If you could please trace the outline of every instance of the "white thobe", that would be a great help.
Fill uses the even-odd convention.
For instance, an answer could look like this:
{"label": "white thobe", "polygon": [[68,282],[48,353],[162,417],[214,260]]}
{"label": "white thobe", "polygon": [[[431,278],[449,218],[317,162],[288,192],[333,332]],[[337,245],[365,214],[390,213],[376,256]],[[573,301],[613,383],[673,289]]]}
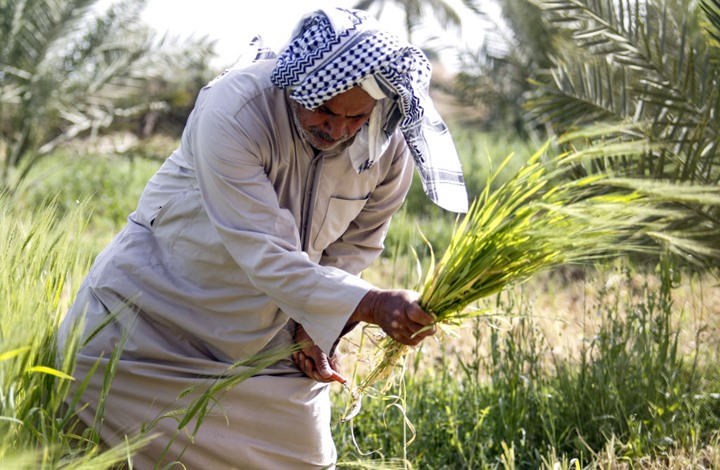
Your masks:
{"label": "white thobe", "polygon": [[[90,340],[77,357],[77,375],[80,380],[100,356],[104,364],[125,328],[130,330],[109,396],[100,435],[111,444],[176,404],[178,393],[207,379],[223,375],[228,365],[275,345],[292,341],[288,325],[300,322],[317,345],[328,354],[360,300],[372,286],[358,276],[381,252],[390,219],[404,200],[412,178],[412,166],[402,134],[394,134],[385,153],[371,168],[359,174],[353,169],[347,149],[317,153],[298,134],[286,93],[269,81],[273,60],[226,73],[202,89],[177,149],[150,180],[126,226],[96,260],[62,326],[61,337],[67,337],[72,324],[84,316],[86,337],[113,313],[119,315]],[[208,416],[193,444],[181,435],[164,461],[179,457],[190,468],[323,468],[333,465],[337,454],[330,435],[328,386],[308,379],[287,359],[236,386],[221,397],[222,412]],[[167,418],[154,425],[153,431],[163,434],[135,458],[135,468],[143,468],[156,460],[177,424]],[[84,398],[92,404],[81,416],[89,422],[102,386],[102,369],[92,377]]]}

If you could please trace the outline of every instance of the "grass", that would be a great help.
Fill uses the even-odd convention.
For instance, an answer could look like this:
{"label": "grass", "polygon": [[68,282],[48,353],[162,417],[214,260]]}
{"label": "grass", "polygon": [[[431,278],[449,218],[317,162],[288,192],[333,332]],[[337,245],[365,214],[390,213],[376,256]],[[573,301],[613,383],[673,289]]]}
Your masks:
{"label": "grass", "polygon": [[[554,304],[549,312],[541,311],[534,296],[544,296],[547,285],[554,284],[554,298],[566,290],[574,298],[577,281],[556,283],[550,276],[495,297],[486,307],[494,310],[498,316],[475,318],[460,331],[458,340],[429,343],[409,359],[403,383],[386,395],[366,400],[360,414],[350,423],[337,424],[336,437],[344,461],[382,462],[388,456],[404,456],[412,468],[572,468],[571,461],[583,468],[608,468],[602,465],[659,465],[674,461],[679,469],[689,462],[718,462],[717,431],[720,421],[719,378],[716,355],[708,355],[704,348],[718,327],[708,315],[717,311],[720,299],[713,298],[703,305],[685,302],[670,279],[625,268],[617,274],[591,271],[580,304],[584,307],[570,316],[556,313]],[[714,295],[714,278],[693,288]],[[335,398],[341,410],[348,397],[339,393]],[[414,441],[406,446],[411,435],[409,425],[415,430]],[[565,329],[565,338],[554,333],[557,328]],[[614,281],[603,283],[603,276]]]}
{"label": "grass", "polygon": [[103,451],[90,433],[78,434],[74,410],[64,405],[72,381],[73,351],[78,347],[76,338],[68,342],[65,359],[58,356],[57,327],[89,265],[89,257],[82,250],[81,234],[85,226],[84,205],[80,205],[62,217],[57,217],[57,208],[52,206],[30,211],[19,211],[6,197],[0,197],[0,226],[4,227],[0,234],[0,436],[0,461],[9,468],[48,469],[66,466],[74,468],[107,468],[124,460],[127,452],[131,452],[142,442],[130,441],[127,446]]}
{"label": "grass", "polygon": [[74,210],[80,201],[88,201],[87,229],[80,233],[90,256],[96,255],[124,225],[127,217],[134,209],[145,185],[174,146],[160,138],[146,145],[157,153],[140,157],[124,153],[124,143],[128,138],[117,137],[118,142],[110,140],[95,147],[85,144],[62,149],[43,159],[24,181],[13,196],[13,204],[18,211],[29,211],[52,203],[59,218]]}
{"label": "grass", "polygon": [[[719,466],[720,386],[717,279],[707,273],[691,276],[669,263],[649,273],[628,263],[590,269],[560,268],[477,304],[494,312],[444,332],[441,341],[429,341],[407,358],[405,380],[385,394],[369,397],[353,422],[338,423],[348,397],[338,386],[333,389],[338,421],[333,428],[342,468],[709,468]],[[58,166],[66,157],[58,153],[14,200],[0,203],[0,392],[0,468],[110,468],[126,459],[142,441],[111,450],[100,449],[95,435],[73,427],[74,412],[62,405],[70,389],[71,362],[58,363],[55,344],[57,323],[71,302],[95,252],[111,238],[135,203],[144,183],[159,162],[91,156]],[[418,228],[436,243],[435,252],[441,253],[449,242],[454,220],[419,217],[409,205],[394,221],[388,241],[389,250],[364,276],[382,286],[418,287],[431,264]],[[363,371],[373,329],[365,337],[359,331],[341,344],[346,367]],[[210,402],[201,396],[181,412],[190,417],[201,415]],[[487,161],[480,142],[471,153],[461,146],[461,158],[478,159],[478,168]],[[219,394],[231,384],[218,382],[210,384]],[[55,207],[44,206],[57,193]],[[407,245],[418,247],[416,259]],[[79,202],[93,196],[88,206]]]}
{"label": "grass", "polygon": [[[0,436],[0,469],[104,469],[127,463],[129,457],[154,437],[153,424],[167,417],[177,421],[177,432],[167,446],[184,431],[194,436],[206,415],[216,406],[218,396],[250,376],[286,357],[296,349],[292,346],[267,352],[229,366],[227,374],[180,392],[175,406],[159,415],[134,436],[128,436],[125,443],[109,449],[100,444],[97,433],[78,422],[77,415],[81,403],[79,399],[90,377],[79,383],[73,376],[75,354],[80,346],[80,328],[71,334],[61,351],[58,339],[58,326],[88,270],[91,258],[83,246],[88,207],[82,203],[61,212],[54,203],[30,210],[21,210],[5,197],[0,198],[0,295]],[[104,374],[103,397],[112,382],[114,366],[122,346],[114,350],[105,369],[94,372]],[[94,422],[101,422],[105,399],[101,399]]]}

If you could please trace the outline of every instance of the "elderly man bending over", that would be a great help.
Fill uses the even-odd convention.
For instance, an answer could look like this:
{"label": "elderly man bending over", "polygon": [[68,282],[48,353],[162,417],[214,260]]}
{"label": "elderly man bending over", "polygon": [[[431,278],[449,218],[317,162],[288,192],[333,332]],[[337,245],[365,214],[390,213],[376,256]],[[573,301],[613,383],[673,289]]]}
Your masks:
{"label": "elderly man bending over", "polygon": [[402,343],[415,345],[431,333],[433,317],[418,306],[416,292],[379,289],[357,276],[380,254],[391,217],[401,205],[410,186],[414,162],[429,197],[445,209],[461,212],[467,209],[467,197],[455,149],[446,127],[427,96],[431,68],[422,52],[381,30],[376,22],[359,10],[333,9],[314,12],[301,19],[289,43],[278,56],[260,47],[253,63],[231,68],[202,89],[182,135],[181,143],[148,183],[125,228],[97,258],[60,330],[64,338],[84,318],[84,338],[100,325],[106,325],[78,352],[76,375],[83,379],[98,360],[101,368],[90,379],[82,400],[90,404],[80,415],[90,426],[100,398],[106,360],[126,330],[127,337],[105,405],[104,419],[98,431],[104,443],[115,443],[173,407],[181,391],[227,373],[230,364],[293,341],[310,340],[309,346],[226,391],[191,442],[182,432],[163,455],[178,422],[163,418],[151,430],[162,434],[134,457],[135,469],[179,460],[192,469],[246,468],[326,468],[335,465],[336,452],[331,435],[328,384],[332,371],[332,350],[339,338],[358,322],[371,322]]}

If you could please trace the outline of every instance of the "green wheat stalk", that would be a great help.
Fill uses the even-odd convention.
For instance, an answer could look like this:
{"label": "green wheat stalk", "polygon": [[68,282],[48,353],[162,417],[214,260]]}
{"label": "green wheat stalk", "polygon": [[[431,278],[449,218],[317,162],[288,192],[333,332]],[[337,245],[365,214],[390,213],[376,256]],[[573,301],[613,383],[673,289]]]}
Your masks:
{"label": "green wheat stalk", "polygon": [[[419,302],[425,310],[435,315],[438,324],[457,324],[472,316],[484,314],[483,310],[467,309],[475,301],[498,293],[511,286],[524,282],[537,273],[570,264],[587,264],[629,253],[656,253],[668,240],[666,229],[687,214],[675,207],[666,207],[667,191],[661,199],[640,184],[632,185],[626,180],[613,179],[611,175],[600,174],[571,179],[566,176],[589,156],[586,152],[565,153],[549,160],[543,158],[547,149],[545,144],[512,179],[492,191],[489,183],[480,197],[473,202],[467,214],[456,228],[448,248],[437,263],[433,261],[421,291]],[[343,420],[351,419],[359,410],[359,401],[374,383],[389,379],[409,348],[386,336],[380,342],[374,367],[353,392],[353,402]],[[686,188],[682,196],[696,202],[715,203],[706,193],[707,188]],[[686,252],[707,252],[707,248],[687,234],[676,239]],[[644,151],[647,146],[629,142],[623,153]],[[509,156],[494,174],[498,174],[509,160]]]}

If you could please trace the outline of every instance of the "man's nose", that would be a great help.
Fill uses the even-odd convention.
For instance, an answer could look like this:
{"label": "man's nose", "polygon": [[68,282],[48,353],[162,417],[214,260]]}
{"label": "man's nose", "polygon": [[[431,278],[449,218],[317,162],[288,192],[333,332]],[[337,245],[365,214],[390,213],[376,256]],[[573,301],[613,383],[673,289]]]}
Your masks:
{"label": "man's nose", "polygon": [[334,140],[338,140],[342,138],[347,137],[349,130],[346,120],[342,118],[334,118],[327,121],[326,131]]}

